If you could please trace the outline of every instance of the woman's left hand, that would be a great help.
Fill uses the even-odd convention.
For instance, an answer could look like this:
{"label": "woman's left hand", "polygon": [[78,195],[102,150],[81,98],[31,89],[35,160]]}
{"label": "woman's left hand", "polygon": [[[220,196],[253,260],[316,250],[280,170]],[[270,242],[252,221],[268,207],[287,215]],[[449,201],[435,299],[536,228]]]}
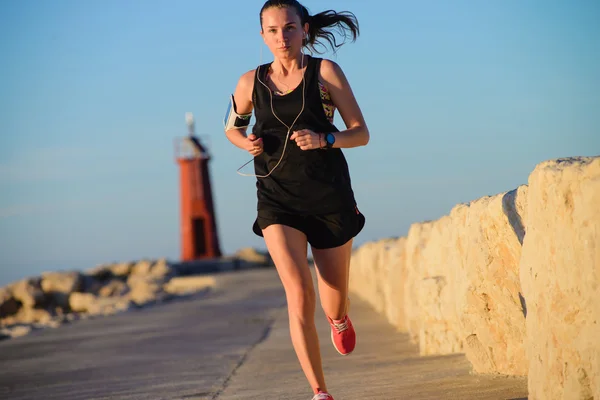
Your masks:
{"label": "woman's left hand", "polygon": [[314,132],[308,129],[303,129],[295,132],[291,135],[290,140],[294,140],[301,150],[307,150],[318,149],[322,147],[324,138],[323,140],[322,135]]}

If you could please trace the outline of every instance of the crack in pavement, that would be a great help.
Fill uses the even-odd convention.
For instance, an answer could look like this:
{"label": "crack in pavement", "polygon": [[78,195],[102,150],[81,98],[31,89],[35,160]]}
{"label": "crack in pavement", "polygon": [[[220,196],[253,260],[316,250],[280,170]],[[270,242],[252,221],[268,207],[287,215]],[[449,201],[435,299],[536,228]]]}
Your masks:
{"label": "crack in pavement", "polygon": [[276,316],[272,316],[268,321],[267,325],[258,341],[251,346],[249,348],[240,359],[240,360],[232,370],[231,372],[224,381],[221,387],[217,392],[213,395],[212,400],[217,400],[224,391],[228,386],[231,380],[235,375],[238,370],[247,360],[249,355],[253,350],[267,339],[270,333],[277,318]]}

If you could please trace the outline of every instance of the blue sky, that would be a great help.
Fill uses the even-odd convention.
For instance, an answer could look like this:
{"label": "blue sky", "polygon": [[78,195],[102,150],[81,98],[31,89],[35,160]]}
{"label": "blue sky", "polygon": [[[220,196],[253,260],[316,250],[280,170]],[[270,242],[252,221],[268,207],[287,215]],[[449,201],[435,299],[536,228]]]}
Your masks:
{"label": "blue sky", "polygon": [[[178,170],[173,158],[173,139],[186,134],[185,112],[195,113],[198,133],[209,146],[214,158],[210,163],[221,245],[226,254],[246,246],[264,248],[263,240],[250,232],[256,205],[254,179],[239,176],[234,171],[250,157],[229,143],[222,132],[222,119],[228,97],[242,73],[272,59],[259,34],[258,13],[263,1],[177,1],[89,0],[25,1],[5,0],[0,8],[0,284],[53,269],[84,269],[105,262],[161,257],[179,258]],[[600,3],[594,0],[571,1],[368,1],[304,0],[312,14],[327,9],[354,11],[361,25],[361,38],[326,56],[339,63],[347,75],[370,128],[371,140],[367,147],[346,150],[358,204],[368,221],[356,244],[385,237],[405,235],[411,223],[444,216],[455,204],[510,190],[525,183],[535,165],[549,158],[600,155]],[[345,128],[338,115],[336,125]]]}

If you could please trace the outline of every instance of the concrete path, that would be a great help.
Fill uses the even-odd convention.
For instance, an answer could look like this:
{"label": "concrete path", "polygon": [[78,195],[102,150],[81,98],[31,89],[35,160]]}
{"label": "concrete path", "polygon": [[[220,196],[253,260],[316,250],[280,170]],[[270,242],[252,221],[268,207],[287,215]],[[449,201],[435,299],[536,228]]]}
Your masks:
{"label": "concrete path", "polygon": [[219,274],[217,287],[207,294],[112,316],[78,321],[58,328],[36,331],[27,336],[0,342],[0,399],[21,400],[96,400],[213,399],[231,373],[250,350],[266,336],[273,320],[271,312],[284,306],[283,291],[274,270],[259,270],[239,273]]}
{"label": "concrete path", "polygon": [[[217,274],[217,288],[207,294],[150,308],[109,317],[81,321],[55,329],[39,331],[22,338],[0,342],[0,399],[54,399],[69,400],[132,399],[196,400],[271,399],[310,400],[312,395],[291,346],[283,289],[274,269]],[[489,377],[470,375],[468,361],[462,356],[419,357],[416,346],[409,343],[408,336],[398,333],[365,303],[353,297],[351,315],[359,337],[355,353],[342,357],[332,348],[327,324],[321,308],[317,310],[317,324],[320,336],[324,366],[329,388],[337,400],[370,399],[522,399],[527,397],[526,380],[522,378]]]}
{"label": "concrete path", "polygon": [[[326,380],[330,393],[338,400],[451,399],[498,400],[500,399],[527,399],[527,383],[525,378],[513,378],[473,375],[469,373],[470,365],[463,355],[419,357],[417,346],[410,343],[408,335],[399,333],[368,305],[353,296],[350,313],[357,335],[357,346],[354,352],[347,356],[340,356],[332,346],[329,327],[322,309],[318,308],[316,316]],[[217,398],[221,400],[257,400],[262,399],[311,400],[312,392],[301,370],[292,347],[289,333],[287,312],[283,309],[279,312],[267,340],[257,345],[227,383],[224,391]]]}

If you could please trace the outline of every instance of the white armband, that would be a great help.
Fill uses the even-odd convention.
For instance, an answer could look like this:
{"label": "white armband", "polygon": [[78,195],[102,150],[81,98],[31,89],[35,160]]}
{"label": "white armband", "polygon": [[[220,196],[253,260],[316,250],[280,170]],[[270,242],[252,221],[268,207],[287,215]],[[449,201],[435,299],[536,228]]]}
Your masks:
{"label": "white armband", "polygon": [[233,95],[231,95],[230,100],[224,120],[224,124],[225,132],[231,129],[240,128],[246,128],[249,126],[252,113],[244,114],[238,114],[237,111],[235,101]]}

